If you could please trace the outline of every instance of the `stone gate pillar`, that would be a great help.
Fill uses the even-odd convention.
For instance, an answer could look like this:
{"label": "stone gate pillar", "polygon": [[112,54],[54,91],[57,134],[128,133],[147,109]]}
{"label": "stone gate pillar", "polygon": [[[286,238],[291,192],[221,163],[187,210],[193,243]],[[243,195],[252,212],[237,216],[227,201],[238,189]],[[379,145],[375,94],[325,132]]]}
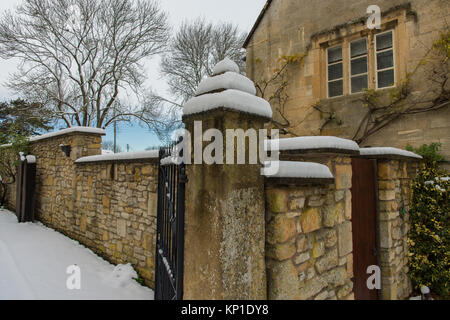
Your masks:
{"label": "stone gate pillar", "polygon": [[[227,59],[215,66],[213,77],[203,80],[197,91],[197,96],[189,101],[184,107],[183,123],[192,136],[192,164],[186,164],[188,181],[186,188],[185,239],[184,282],[184,299],[266,299],[266,280],[264,247],[265,243],[264,202],[264,180],[260,173],[261,164],[249,164],[249,146],[248,139],[245,144],[246,164],[226,164],[227,150],[236,152],[238,142],[233,146],[226,141],[226,130],[231,129],[256,129],[256,133],[272,115],[270,106],[266,101],[255,96],[255,87],[251,81],[238,73],[239,69],[235,63]],[[194,164],[194,145],[201,146],[203,151],[214,139],[204,142],[199,134],[204,133],[209,129],[217,129],[223,136],[223,164]],[[193,128],[197,123],[197,133]],[[201,123],[200,133],[198,128]]]}

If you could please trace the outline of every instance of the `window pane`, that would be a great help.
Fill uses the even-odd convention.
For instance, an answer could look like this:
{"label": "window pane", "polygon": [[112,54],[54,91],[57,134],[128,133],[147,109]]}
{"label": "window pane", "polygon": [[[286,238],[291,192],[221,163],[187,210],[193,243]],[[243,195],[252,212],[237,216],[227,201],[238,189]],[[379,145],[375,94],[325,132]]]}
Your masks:
{"label": "window pane", "polygon": [[328,63],[330,63],[337,62],[342,60],[342,47],[335,47],[337,48],[329,49],[328,50]]}
{"label": "window pane", "polygon": [[351,61],[351,74],[354,75],[363,73],[367,73],[367,57],[363,57],[361,58],[355,59]]}
{"label": "window pane", "polygon": [[342,63],[337,63],[339,64],[335,64],[328,67],[328,80],[333,80],[338,79],[343,77],[343,68]]}
{"label": "window pane", "polygon": [[389,48],[393,47],[392,46],[392,32],[388,32],[388,33],[383,34],[376,37],[376,41],[377,51]]}
{"label": "window pane", "polygon": [[329,89],[329,97],[333,97],[342,95],[343,93],[343,81],[341,80],[337,80],[339,81],[330,82],[328,83]]}
{"label": "window pane", "polygon": [[383,72],[378,72],[378,88],[388,87],[394,85],[394,71],[392,68],[391,70],[381,71]]}
{"label": "window pane", "polygon": [[391,50],[388,51],[380,53],[377,54],[377,66],[378,70],[388,68],[393,67],[393,51]]}
{"label": "window pane", "polygon": [[366,54],[367,52],[367,45],[365,37],[364,39],[359,40],[351,43],[351,58]]}
{"label": "window pane", "polygon": [[354,93],[361,92],[363,88],[368,88],[368,80],[367,75],[365,75],[361,76],[353,77],[351,80],[351,92]]}

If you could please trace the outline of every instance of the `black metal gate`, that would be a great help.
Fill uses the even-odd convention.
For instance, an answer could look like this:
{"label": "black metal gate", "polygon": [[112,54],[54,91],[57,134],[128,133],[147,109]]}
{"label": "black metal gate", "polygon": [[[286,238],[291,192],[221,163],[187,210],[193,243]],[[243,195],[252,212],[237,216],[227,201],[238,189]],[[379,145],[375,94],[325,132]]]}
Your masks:
{"label": "black metal gate", "polygon": [[28,159],[22,156],[17,169],[16,184],[16,214],[19,222],[30,222],[34,221],[35,184],[36,176],[36,165],[35,161],[28,161]]}
{"label": "black metal gate", "polygon": [[159,155],[159,170],[158,193],[157,220],[156,255],[155,290],[155,300],[182,300],[183,294],[183,271],[184,249],[184,228],[185,198],[185,183],[187,182],[185,168],[185,164],[177,164],[172,161],[175,146],[165,148],[161,148]]}

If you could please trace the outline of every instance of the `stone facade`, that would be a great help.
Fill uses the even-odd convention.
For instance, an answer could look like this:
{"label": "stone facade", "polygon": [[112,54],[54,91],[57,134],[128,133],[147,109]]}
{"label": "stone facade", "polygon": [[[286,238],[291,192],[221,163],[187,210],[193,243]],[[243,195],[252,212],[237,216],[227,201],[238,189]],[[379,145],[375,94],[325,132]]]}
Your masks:
{"label": "stone facade", "polygon": [[[108,161],[76,164],[76,160],[82,157],[92,156],[101,154],[101,135],[77,132],[35,141],[30,143],[30,153],[37,157],[36,197],[36,218],[46,225],[78,241],[112,263],[131,263],[148,286],[154,287],[154,265],[156,224],[157,188],[157,160]],[[15,209],[15,187],[11,185],[8,197],[10,209]],[[70,157],[66,156],[61,150],[60,145],[71,145]]]}
{"label": "stone facade", "polygon": [[404,299],[408,297],[412,290],[411,284],[407,274],[408,272],[408,251],[407,236],[409,229],[410,188],[411,180],[416,174],[417,163],[398,160],[378,160],[378,180],[380,252],[380,265],[382,272],[382,298],[389,300]]}
{"label": "stone facade", "polygon": [[335,177],[335,182],[331,184],[314,184],[302,185],[301,179],[290,185],[280,185],[272,183],[269,178],[266,182],[266,262],[268,282],[268,299],[297,299],[301,300],[312,299],[318,300],[333,299],[354,299],[352,278],[353,272],[352,235],[351,212],[351,186],[352,174],[351,159],[347,157],[333,157],[326,162]]}
{"label": "stone facade", "polygon": [[[413,70],[431,47],[433,43],[448,26],[450,13],[447,0],[380,0],[375,2],[367,0],[327,0],[311,2],[306,0],[271,0],[256,28],[247,42],[247,75],[254,81],[269,77],[278,66],[278,59],[284,55],[307,53],[304,64],[290,69],[288,76],[288,100],[284,108],[284,114],[293,126],[290,130],[299,136],[310,135],[329,135],[352,139],[366,111],[361,102],[362,93],[348,94],[349,81],[344,81],[344,96],[328,99],[326,85],[326,47],[349,41],[367,34],[366,21],[366,11],[369,6],[374,4],[378,5],[383,13],[382,22],[383,28],[394,28],[395,70],[397,82],[404,80],[408,72]],[[426,113],[407,115],[396,120],[367,139],[362,146],[386,146],[388,141],[389,146],[405,149],[407,143],[417,147],[426,143],[437,142],[442,143],[442,151],[448,163],[450,159],[450,108],[446,107],[440,110]],[[414,94],[420,94],[429,88],[429,82],[425,81],[428,70],[420,68],[413,81]],[[320,112],[314,112],[312,105],[320,101],[321,109],[334,111],[336,118],[343,121],[331,121],[321,132],[320,127],[326,120]],[[369,73],[373,74],[374,63],[373,50],[369,51]],[[369,77],[369,88],[374,88],[375,77]],[[348,78],[349,68],[344,67],[344,78]],[[344,51],[344,61],[348,60],[349,52]],[[389,96],[390,90],[386,88],[385,95]]]}

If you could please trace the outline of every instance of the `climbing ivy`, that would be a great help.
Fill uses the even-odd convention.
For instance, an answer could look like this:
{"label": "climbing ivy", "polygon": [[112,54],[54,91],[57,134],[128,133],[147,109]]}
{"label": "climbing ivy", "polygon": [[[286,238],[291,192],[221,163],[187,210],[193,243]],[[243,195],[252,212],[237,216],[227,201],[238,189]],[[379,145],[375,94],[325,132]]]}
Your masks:
{"label": "climbing ivy", "polygon": [[450,206],[449,198],[450,184],[449,173],[438,168],[437,161],[441,157],[438,153],[439,147],[438,143],[424,146],[414,150],[424,156],[425,160],[418,175],[412,186],[411,228],[409,233],[408,242],[410,247],[409,272],[414,288],[418,290],[424,285],[430,287],[432,291],[447,299],[449,298],[450,269]]}

